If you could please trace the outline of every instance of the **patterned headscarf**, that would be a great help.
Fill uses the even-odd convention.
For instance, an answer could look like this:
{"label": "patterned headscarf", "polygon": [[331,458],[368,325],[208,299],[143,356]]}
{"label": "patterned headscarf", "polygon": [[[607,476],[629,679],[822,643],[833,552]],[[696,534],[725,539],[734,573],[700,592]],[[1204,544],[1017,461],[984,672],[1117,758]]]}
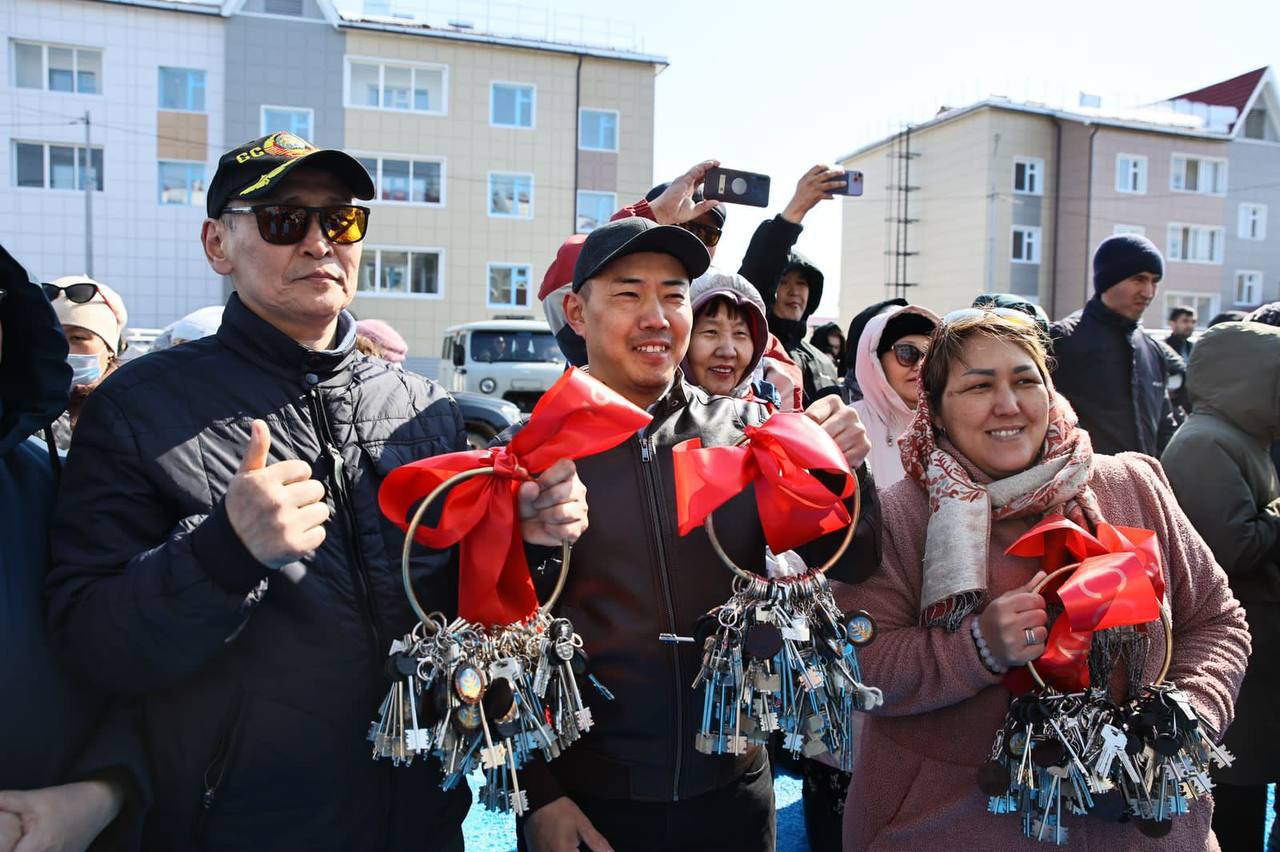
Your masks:
{"label": "patterned headscarf", "polygon": [[1089,530],[1102,520],[1096,499],[1087,484],[1091,473],[1093,451],[1088,433],[1079,427],[1076,414],[1066,399],[1058,395],[1045,377],[1049,395],[1048,426],[1040,456],[1027,470],[986,484],[974,480],[981,475],[944,436],[935,436],[930,403],[924,388],[922,371],[915,418],[899,442],[905,474],[923,485],[928,492],[931,514],[926,535],[921,611],[923,625],[958,629],[964,617],[982,601],[986,592],[991,521],[1059,513]]}

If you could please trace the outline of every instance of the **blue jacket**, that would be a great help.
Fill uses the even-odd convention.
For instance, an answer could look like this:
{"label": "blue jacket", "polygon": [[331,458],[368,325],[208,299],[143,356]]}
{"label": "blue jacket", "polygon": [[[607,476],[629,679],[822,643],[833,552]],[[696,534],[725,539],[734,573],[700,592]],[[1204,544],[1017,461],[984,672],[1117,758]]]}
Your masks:
{"label": "blue jacket", "polygon": [[50,565],[49,536],[56,488],[55,459],[37,435],[66,409],[72,371],[66,360],[68,346],[54,312],[41,289],[9,253],[0,246],[0,287],[8,291],[0,306],[3,351],[0,355],[0,590],[0,670],[6,698],[0,701],[0,789],[34,789],[87,778],[114,777],[130,789],[125,811],[100,838],[95,848],[126,848],[137,843],[138,814],[145,794],[145,774],[139,741],[123,708],[110,707],[81,680],[69,677],[55,662],[46,627],[43,588]]}
{"label": "blue jacket", "polygon": [[1174,432],[1175,424],[1166,390],[1170,367],[1158,343],[1147,336],[1138,324],[1106,308],[1096,294],[1082,309],[1053,324],[1051,332],[1056,363],[1053,374],[1054,387],[1069,400],[1079,416],[1081,426],[1089,432],[1095,452],[1111,455],[1130,450],[1158,457]]}

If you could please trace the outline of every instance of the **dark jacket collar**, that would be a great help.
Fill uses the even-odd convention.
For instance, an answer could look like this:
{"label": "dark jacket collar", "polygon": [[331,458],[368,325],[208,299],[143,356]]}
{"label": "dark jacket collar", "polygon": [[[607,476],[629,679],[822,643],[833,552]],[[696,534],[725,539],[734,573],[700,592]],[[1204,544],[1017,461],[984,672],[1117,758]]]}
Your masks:
{"label": "dark jacket collar", "polygon": [[329,386],[346,384],[349,379],[350,368],[357,352],[355,348],[356,326],[354,317],[345,310],[339,315],[337,331],[338,343],[334,349],[316,350],[302,345],[248,309],[236,293],[232,293],[226,305],[217,337],[224,345],[266,368],[283,375],[300,378],[312,373],[320,378],[318,384]]}
{"label": "dark jacket collar", "polygon": [[782,318],[771,312],[767,318],[769,330],[781,341],[785,349],[791,351],[806,339],[808,330],[807,325],[803,320],[799,321]]}
{"label": "dark jacket collar", "polygon": [[1103,324],[1127,335],[1137,329],[1138,323],[1123,316],[1111,310],[1103,304],[1099,295],[1094,295],[1086,304],[1083,310],[1084,317]]}

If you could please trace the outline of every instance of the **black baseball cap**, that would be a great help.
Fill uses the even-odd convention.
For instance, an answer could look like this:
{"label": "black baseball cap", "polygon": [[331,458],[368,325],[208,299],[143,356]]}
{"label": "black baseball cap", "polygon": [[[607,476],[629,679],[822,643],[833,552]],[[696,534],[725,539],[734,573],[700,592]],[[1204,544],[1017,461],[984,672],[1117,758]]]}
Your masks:
{"label": "black baseball cap", "polygon": [[691,281],[706,271],[710,264],[710,257],[703,243],[689,231],[676,226],[663,226],[643,217],[627,217],[609,223],[590,232],[583,244],[573,272],[572,291],[578,292],[585,282],[600,272],[605,266],[622,257],[640,252],[656,252],[671,255],[681,263]]}
{"label": "black baseball cap", "polygon": [[347,186],[355,197],[364,200],[373,199],[375,192],[373,182],[366,169],[353,157],[339,150],[320,149],[293,133],[278,132],[246,143],[226,153],[220,158],[217,169],[206,193],[207,216],[217,218],[229,201],[255,199],[268,194],[284,180],[292,170],[302,164],[330,172]]}
{"label": "black baseball cap", "polygon": [[[664,182],[653,187],[645,196],[645,200],[651,202],[656,199],[669,188],[671,182]],[[720,228],[724,228],[727,216],[727,212],[723,203],[707,211],[718,220]],[[704,196],[701,190],[695,190],[690,198],[696,203],[700,203],[704,200]]]}

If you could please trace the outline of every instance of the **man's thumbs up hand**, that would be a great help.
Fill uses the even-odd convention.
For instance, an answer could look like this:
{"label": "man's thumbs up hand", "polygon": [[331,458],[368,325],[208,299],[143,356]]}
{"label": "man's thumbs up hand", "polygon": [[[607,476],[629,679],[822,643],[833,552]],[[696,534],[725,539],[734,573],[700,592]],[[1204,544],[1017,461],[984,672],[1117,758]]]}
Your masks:
{"label": "man's thumbs up hand", "polygon": [[323,484],[311,478],[311,466],[297,459],[268,463],[271,440],[267,424],[261,420],[253,420],[250,439],[237,471],[227,490],[225,503],[232,528],[250,553],[266,566],[275,569],[305,557],[319,547],[325,537],[324,526],[330,515]]}

